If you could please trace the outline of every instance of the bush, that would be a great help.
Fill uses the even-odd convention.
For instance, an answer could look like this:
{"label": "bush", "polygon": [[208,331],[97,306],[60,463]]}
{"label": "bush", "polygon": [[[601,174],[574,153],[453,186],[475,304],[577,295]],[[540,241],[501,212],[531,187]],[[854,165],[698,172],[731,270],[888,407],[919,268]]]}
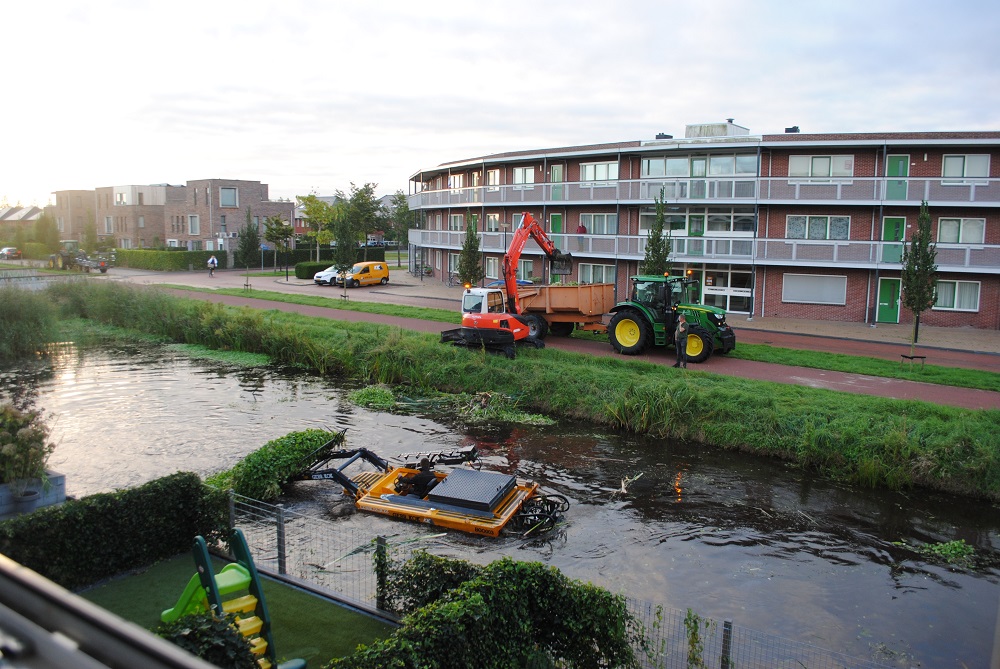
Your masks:
{"label": "bush", "polygon": [[160,271],[186,271],[190,269],[199,270],[206,269],[208,258],[214,254],[217,258],[219,267],[224,268],[228,266],[227,251],[203,251],[136,249],[117,249],[116,254],[116,265],[136,269],[144,269]]}
{"label": "bush", "polygon": [[46,508],[0,523],[0,552],[68,589],[80,587],[188,551],[196,535],[219,540],[228,532],[228,500],[226,494],[203,485],[196,473],[177,473],[132,489],[94,495]]}
{"label": "bush", "polygon": [[231,469],[211,476],[206,480],[207,484],[224,489],[232,488],[237,494],[262,501],[274,501],[281,493],[281,487],[306,466],[310,465],[309,456],[325,446],[327,451],[344,442],[344,432],[338,433],[315,429],[298,432],[294,432],[269,442],[244,458]]}
{"label": "bush", "polygon": [[[641,634],[639,625],[628,612],[624,597],[565,577],[557,569],[537,563],[516,562],[506,557],[485,567],[449,565],[447,560],[415,556],[421,573],[434,564],[444,567],[445,577],[435,577],[423,594],[411,591],[413,601],[428,600],[427,604],[413,612],[391,637],[360,648],[351,656],[330,662],[328,669],[361,669],[374,666],[405,669],[478,667],[486,669],[531,666],[550,666],[557,660],[567,667],[638,667],[632,644]],[[462,577],[466,570],[477,575],[451,589],[445,589],[448,582]]]}
{"label": "bush", "polygon": [[154,631],[160,636],[190,653],[218,667],[225,669],[259,669],[256,659],[247,640],[236,628],[234,615],[217,618],[210,613],[200,613],[182,617],[171,623],[160,624]]}
{"label": "bush", "polygon": [[0,360],[11,360],[21,357],[33,355],[44,350],[49,342],[56,340],[57,311],[42,293],[6,286],[0,288],[0,305],[3,305],[4,313],[2,317],[3,326],[0,330]]}

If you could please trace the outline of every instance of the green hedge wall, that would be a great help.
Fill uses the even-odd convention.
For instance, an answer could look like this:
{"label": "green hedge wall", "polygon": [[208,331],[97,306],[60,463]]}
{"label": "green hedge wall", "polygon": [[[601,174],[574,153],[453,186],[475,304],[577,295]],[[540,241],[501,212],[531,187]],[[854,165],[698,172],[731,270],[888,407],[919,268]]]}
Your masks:
{"label": "green hedge wall", "polygon": [[0,523],[0,552],[68,589],[78,588],[98,581],[187,551],[198,534],[209,540],[221,539],[228,527],[228,499],[226,493],[203,485],[197,474],[182,472],[153,481],[137,488],[94,495],[50,507]]}
{"label": "green hedge wall", "polygon": [[118,249],[116,253],[116,265],[136,269],[145,269],[159,271],[186,271],[190,269],[207,271],[207,260],[213,255],[217,257],[219,269],[228,267],[228,251],[185,251],[141,249]]}

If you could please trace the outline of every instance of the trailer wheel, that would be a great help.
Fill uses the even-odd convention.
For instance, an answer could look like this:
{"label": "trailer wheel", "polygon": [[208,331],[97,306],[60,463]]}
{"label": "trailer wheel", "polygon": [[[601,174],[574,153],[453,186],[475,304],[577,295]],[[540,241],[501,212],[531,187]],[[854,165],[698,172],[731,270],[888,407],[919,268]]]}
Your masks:
{"label": "trailer wheel", "polygon": [[631,309],[627,309],[614,314],[608,326],[609,340],[612,346],[617,352],[627,355],[638,355],[645,351],[651,343],[652,335],[650,325],[638,311]]}
{"label": "trailer wheel", "polygon": [[556,336],[565,337],[571,335],[575,328],[575,324],[566,322],[554,322],[549,325],[549,332]]}
{"label": "trailer wheel", "polygon": [[692,327],[687,339],[687,358],[689,362],[700,363],[708,359],[712,354],[714,350],[714,338],[704,328],[698,327]]}

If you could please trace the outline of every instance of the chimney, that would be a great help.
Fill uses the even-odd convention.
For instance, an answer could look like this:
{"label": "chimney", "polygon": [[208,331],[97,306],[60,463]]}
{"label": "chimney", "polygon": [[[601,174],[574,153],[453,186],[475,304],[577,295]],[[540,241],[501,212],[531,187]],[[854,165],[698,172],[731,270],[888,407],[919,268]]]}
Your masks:
{"label": "chimney", "polygon": [[668,134],[662,133],[657,133],[654,139],[661,140],[673,139],[673,136]]}
{"label": "chimney", "polygon": [[790,134],[795,133],[799,133],[800,131],[799,126],[793,126],[791,127],[786,127],[785,129],[785,133]]}

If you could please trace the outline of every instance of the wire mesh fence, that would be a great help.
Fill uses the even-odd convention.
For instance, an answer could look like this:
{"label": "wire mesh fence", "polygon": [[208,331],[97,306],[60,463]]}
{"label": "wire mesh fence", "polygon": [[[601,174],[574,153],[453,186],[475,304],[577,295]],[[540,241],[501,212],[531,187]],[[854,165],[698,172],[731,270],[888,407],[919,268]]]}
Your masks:
{"label": "wire mesh fence", "polygon": [[[243,531],[257,567],[264,572],[297,578],[329,591],[351,604],[370,609],[378,608],[378,576],[375,572],[373,554],[380,544],[387,550],[389,560],[395,564],[404,562],[422,548],[411,544],[393,544],[368,533],[350,529],[331,521],[288,511],[280,505],[272,505],[232,494],[230,512],[231,525]],[[637,622],[642,638],[634,647],[643,669],[751,669],[886,669],[886,665],[745,628],[726,621],[720,622],[699,616],[690,610],[683,612],[628,597],[628,609]]]}

